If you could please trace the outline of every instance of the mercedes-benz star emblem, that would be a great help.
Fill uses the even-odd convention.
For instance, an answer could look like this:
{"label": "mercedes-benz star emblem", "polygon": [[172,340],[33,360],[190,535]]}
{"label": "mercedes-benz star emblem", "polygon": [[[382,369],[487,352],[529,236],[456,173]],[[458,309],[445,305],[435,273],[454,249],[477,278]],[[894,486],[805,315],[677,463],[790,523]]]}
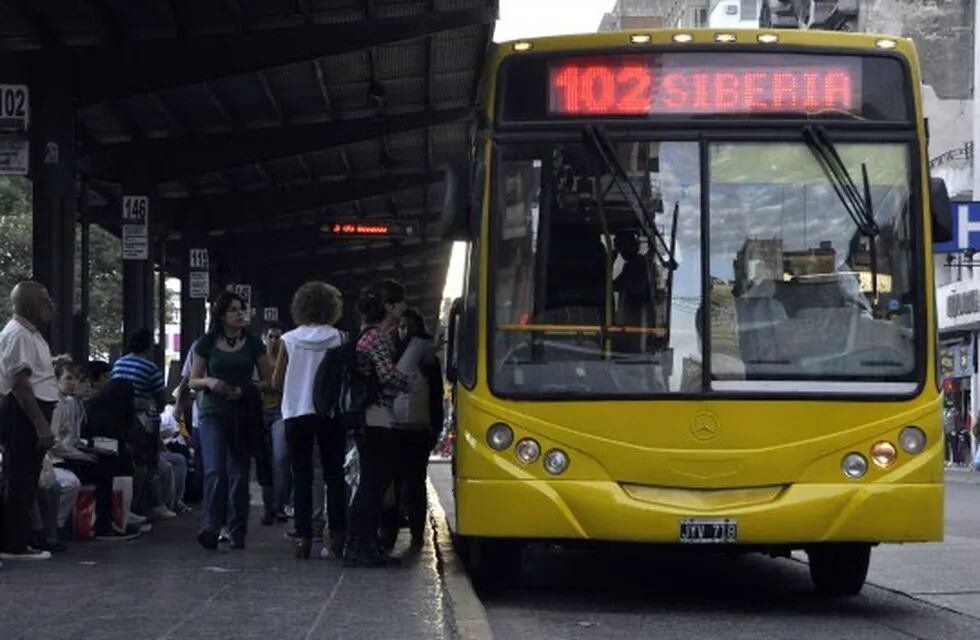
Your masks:
{"label": "mercedes-benz star emblem", "polygon": [[703,442],[709,441],[715,438],[720,431],[720,425],[717,419],[712,414],[706,413],[700,413],[694,417],[690,429],[692,436],[696,439]]}

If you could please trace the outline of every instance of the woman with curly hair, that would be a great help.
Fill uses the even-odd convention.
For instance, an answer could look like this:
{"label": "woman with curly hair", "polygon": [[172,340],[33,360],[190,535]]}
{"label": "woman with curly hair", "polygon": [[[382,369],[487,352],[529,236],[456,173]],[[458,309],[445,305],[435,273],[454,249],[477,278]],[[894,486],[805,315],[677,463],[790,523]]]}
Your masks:
{"label": "woman with curly hair", "polygon": [[336,558],[342,554],[346,535],[346,487],[343,475],[346,435],[342,428],[317,414],[314,404],[314,383],[317,371],[329,349],[341,345],[345,336],[334,327],[342,313],[342,296],[335,287],[320,281],[311,281],[302,285],[294,294],[290,311],[297,328],[282,335],[282,347],[279,352],[273,376],[273,386],[282,390],[281,407],[294,480],[294,523],[297,536],[295,554],[298,559],[310,558],[312,542],[313,484],[313,448],[315,439],[318,448],[326,487],[330,551]]}

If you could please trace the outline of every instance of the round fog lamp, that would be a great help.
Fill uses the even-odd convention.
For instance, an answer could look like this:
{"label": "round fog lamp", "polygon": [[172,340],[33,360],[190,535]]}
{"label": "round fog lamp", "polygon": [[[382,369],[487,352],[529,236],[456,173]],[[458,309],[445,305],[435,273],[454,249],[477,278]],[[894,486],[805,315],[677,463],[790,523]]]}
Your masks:
{"label": "round fog lamp", "polygon": [[900,434],[899,439],[900,447],[908,453],[913,454],[921,453],[924,449],[926,444],[926,434],[919,428],[914,426],[910,426],[903,429]]}
{"label": "round fog lamp", "polygon": [[850,453],[843,458],[842,465],[842,471],[845,476],[850,479],[860,479],[866,474],[868,467],[867,461],[860,453]]}
{"label": "round fog lamp", "polygon": [[567,468],[569,464],[569,459],[566,453],[558,449],[552,449],[546,453],[543,460],[543,464],[547,472],[553,475],[558,475],[564,472]]}
{"label": "round fog lamp", "polygon": [[515,448],[515,455],[518,461],[522,464],[530,464],[536,461],[540,455],[540,445],[533,439],[527,438],[518,442]]}
{"label": "round fog lamp", "polygon": [[500,451],[507,449],[513,442],[514,436],[512,429],[507,425],[503,423],[495,423],[487,430],[487,442],[490,447],[495,450]]}
{"label": "round fog lamp", "polygon": [[892,443],[886,441],[882,441],[875,444],[871,449],[871,459],[874,464],[879,467],[885,469],[889,468],[896,461],[897,451]]}

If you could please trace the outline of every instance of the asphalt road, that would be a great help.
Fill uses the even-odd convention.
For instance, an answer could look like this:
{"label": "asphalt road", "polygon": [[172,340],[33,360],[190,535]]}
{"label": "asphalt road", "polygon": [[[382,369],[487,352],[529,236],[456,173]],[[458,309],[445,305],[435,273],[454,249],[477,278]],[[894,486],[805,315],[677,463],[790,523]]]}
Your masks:
{"label": "asphalt road", "polygon": [[[824,599],[814,594],[803,557],[779,560],[760,556],[733,557],[633,549],[569,550],[537,546],[525,552],[521,582],[516,588],[482,599],[495,637],[508,639],[701,638],[749,639],[790,638],[794,640],[814,638],[969,638],[980,634],[980,474],[949,472],[947,487],[947,535],[945,543],[879,547],[873,552],[869,583],[860,596],[848,599]],[[452,513],[448,465],[433,465],[430,472],[447,512]]]}

